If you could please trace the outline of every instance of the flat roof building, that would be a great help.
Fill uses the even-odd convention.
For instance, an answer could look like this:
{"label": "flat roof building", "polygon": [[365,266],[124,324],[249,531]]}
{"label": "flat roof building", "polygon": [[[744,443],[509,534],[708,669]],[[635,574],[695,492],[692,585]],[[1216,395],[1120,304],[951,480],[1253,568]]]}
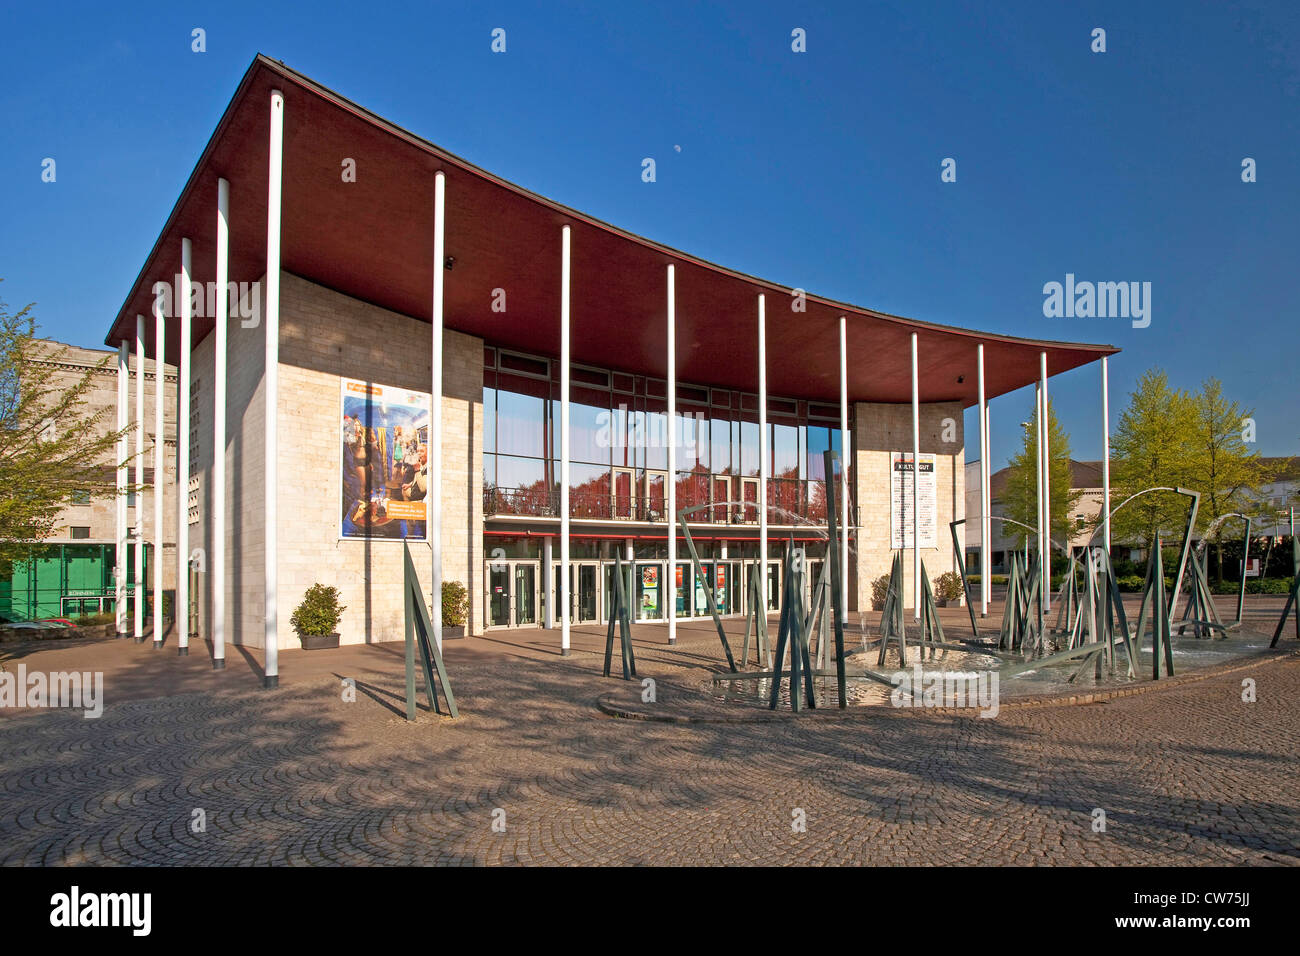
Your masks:
{"label": "flat roof building", "polygon": [[[147,350],[181,369],[181,481],[190,495],[182,551],[206,556],[195,582],[193,634],[268,648],[268,678],[274,679],[274,647],[297,646],[287,614],[317,580],[342,590],[344,643],[402,639],[402,540],[430,541],[416,562],[429,595],[444,581],[461,581],[470,592],[469,633],[496,627],[555,626],[566,649],[569,624],[604,621],[608,577],[615,553],[633,561],[636,618],[669,622],[707,614],[703,594],[710,588],[726,615],[745,611],[742,562],[768,555],[770,603],[779,592],[777,556],[791,536],[822,561],[827,521],[822,452],[833,449],[845,459],[849,610],[869,605],[871,579],[887,571],[892,551],[906,546],[909,595],[920,558],[931,576],[956,567],[948,525],[965,514],[965,408],[1116,353],[1112,346],[1031,340],[943,326],[840,303],[721,267],[616,228],[502,180],[367,111],[279,63],[259,55],[244,76],[106,336],[109,346],[134,339],[141,316]],[[690,507],[706,579],[694,577],[668,516]],[[911,462],[918,452],[921,465],[912,508]]]}

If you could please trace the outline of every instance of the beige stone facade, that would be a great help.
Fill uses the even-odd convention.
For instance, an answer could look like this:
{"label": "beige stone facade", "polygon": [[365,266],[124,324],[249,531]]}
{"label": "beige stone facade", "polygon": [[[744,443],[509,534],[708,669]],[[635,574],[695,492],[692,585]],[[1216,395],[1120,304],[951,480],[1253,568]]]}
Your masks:
{"label": "beige stone facade", "polygon": [[[282,273],[280,326],[278,440],[278,646],[298,647],[289,617],[307,589],[317,582],[337,587],[346,608],[339,627],[342,644],[401,640],[404,636],[401,542],[340,539],[341,453],[341,380],[356,379],[428,393],[431,374],[430,324],[363,303],[287,273]],[[264,386],[264,331],[232,319],[228,328],[227,393],[227,634],[232,643],[264,646]],[[482,591],[482,340],[448,330],[444,337],[442,441],[442,580],[461,581],[472,596]],[[198,504],[196,522],[191,528],[191,547],[205,547],[211,533],[212,373],[215,336],[209,335],[195,348],[193,413]],[[211,615],[211,563],[198,588],[200,634],[208,637]],[[430,585],[431,550],[424,542],[410,544],[424,592]],[[469,633],[482,631],[481,602],[470,600]]]}
{"label": "beige stone facade", "polygon": [[[892,452],[912,452],[912,405],[855,403],[853,411],[854,468],[851,477],[860,523],[856,561],[850,561],[857,579],[850,582],[850,591],[856,592],[859,610],[871,607],[871,584],[874,579],[889,572],[893,553],[890,548],[890,457]],[[920,405],[920,453],[936,455],[936,548],[920,548],[920,554],[931,582],[944,572],[957,570],[953,556],[949,523],[965,515],[965,486],[963,410],[959,402]],[[906,606],[913,606],[913,571],[910,547],[905,554],[904,567]],[[959,542],[962,538],[963,526],[958,526]]]}
{"label": "beige stone facade", "polygon": [[[338,587],[346,609],[339,629],[346,645],[403,639],[402,543],[388,540],[367,541],[340,538],[341,454],[341,381],[352,378],[419,392],[429,389],[431,347],[428,323],[382,309],[286,273],[282,275],[279,389],[278,593],[279,645],[288,649],[299,645],[288,619],[305,591],[317,582]],[[231,642],[259,648],[264,644],[264,544],[263,509],[264,333],[261,327],[244,328],[236,317],[228,327],[227,431],[224,444],[227,463],[227,636]],[[484,629],[484,570],[482,498],[483,340],[448,330],[444,339],[443,440],[443,579],[463,582],[470,597],[470,634]],[[911,405],[856,404],[854,408],[854,500],[862,525],[851,567],[856,608],[869,608],[871,580],[890,569],[889,526],[890,452],[911,450]],[[937,547],[921,550],[930,579],[955,568],[947,524],[964,513],[964,441],[960,403],[921,406],[921,451],[937,455]],[[212,386],[214,335],[196,345],[193,362],[191,547],[207,549],[211,532]],[[211,614],[210,560],[195,587],[199,635],[209,637]],[[411,546],[423,589],[428,593],[431,552],[420,542]],[[911,558],[905,561],[907,593],[911,593]]]}
{"label": "beige stone facade", "polygon": [[[43,362],[54,369],[52,380],[55,388],[71,388],[88,372],[92,377],[83,412],[87,417],[100,414],[101,435],[117,429],[118,371],[116,350],[91,349],[45,340],[38,343]],[[111,494],[68,505],[61,513],[49,541],[115,545],[117,532],[116,500]],[[175,533],[176,521],[174,497],[176,441],[176,369],[164,365],[164,523],[163,588],[175,587]],[[138,504],[143,506],[144,537],[151,554],[157,534],[154,524],[153,453],[155,434],[156,382],[154,361],[145,359],[144,482],[150,488],[142,495],[128,499],[127,529],[135,529]],[[132,423],[128,453],[132,457],[126,481],[135,484],[135,422],[137,362],[133,350],[129,358],[128,420]],[[159,565],[151,558],[147,565],[151,570]],[[112,469],[112,459],[105,459],[104,467]]]}

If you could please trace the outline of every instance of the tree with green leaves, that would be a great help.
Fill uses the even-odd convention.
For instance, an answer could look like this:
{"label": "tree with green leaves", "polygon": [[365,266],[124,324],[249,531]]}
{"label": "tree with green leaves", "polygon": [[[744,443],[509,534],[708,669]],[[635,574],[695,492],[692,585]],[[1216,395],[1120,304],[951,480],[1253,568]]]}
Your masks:
{"label": "tree with green leaves", "polygon": [[117,443],[122,434],[106,426],[103,419],[111,409],[90,410],[88,399],[96,370],[90,369],[71,380],[59,365],[67,348],[37,337],[31,304],[12,314],[0,299],[0,575],[10,574],[14,560],[24,560],[43,550],[43,542],[54,529],[61,511],[79,494],[113,497],[116,493]]}
{"label": "tree with green leaves", "polygon": [[[1267,470],[1257,451],[1252,451],[1243,439],[1245,420],[1253,416],[1253,411],[1244,409],[1235,401],[1230,401],[1224,396],[1221,381],[1211,377],[1202,384],[1201,391],[1192,397],[1193,414],[1188,436],[1186,486],[1201,493],[1198,517],[1198,531],[1204,532],[1222,516],[1231,513],[1250,513],[1254,508],[1261,486],[1275,476]],[[1217,579],[1222,580],[1222,554],[1221,541],[1224,528],[1220,526],[1213,535],[1216,556],[1215,573]],[[1239,536],[1239,529],[1233,527],[1232,534]]]}
{"label": "tree with green leaves", "polygon": [[[1062,544],[1068,542],[1071,532],[1071,516],[1082,492],[1073,488],[1069,438],[1056,417],[1053,405],[1049,398],[1047,421],[1048,426],[1050,535],[1053,541]],[[1002,494],[1004,516],[1034,528],[1038,525],[1037,502],[1038,416],[1036,407],[1034,414],[1024,428],[1022,449],[1010,462],[1006,485]],[[1029,532],[1017,526],[1008,524],[1001,529],[1005,535],[1014,538],[1022,548]]]}
{"label": "tree with green leaves", "polygon": [[[1192,469],[1191,437],[1195,428],[1196,408],[1194,399],[1184,391],[1172,387],[1164,370],[1152,368],[1141,375],[1111,441],[1112,507],[1116,507],[1130,496],[1153,487],[1183,487],[1188,485]],[[1180,538],[1186,523],[1187,499],[1165,491],[1142,496],[1117,513],[1112,523],[1113,542],[1150,546],[1158,530],[1164,538]]]}

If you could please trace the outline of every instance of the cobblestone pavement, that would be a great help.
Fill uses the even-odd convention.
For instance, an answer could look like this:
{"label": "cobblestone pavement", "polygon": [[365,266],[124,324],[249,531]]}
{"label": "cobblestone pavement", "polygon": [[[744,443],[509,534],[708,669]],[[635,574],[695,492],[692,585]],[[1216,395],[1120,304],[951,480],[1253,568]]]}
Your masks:
{"label": "cobblestone pavement", "polygon": [[[71,711],[11,712],[0,721],[0,862],[7,864],[1093,864],[1295,864],[1300,861],[1300,660],[1293,653],[1253,667],[1099,704],[1004,711],[994,719],[881,708],[764,722],[672,724],[609,718],[595,708],[597,697],[628,685],[598,678],[599,663],[589,647],[566,659],[452,649],[448,662],[462,717],[455,721],[424,712],[413,725],[402,719],[400,649],[362,649],[333,674],[319,672],[267,693],[247,680],[208,690],[113,701],[97,721]],[[685,647],[638,647],[639,670],[658,679],[660,705],[699,701],[695,679],[718,658],[703,634]],[[150,667],[177,667],[128,642],[114,642],[107,653]],[[74,648],[41,658],[45,669],[77,667]],[[357,702],[342,700],[340,675],[357,678]],[[1241,701],[1245,677],[1256,680],[1257,703]],[[1094,811],[1105,811],[1105,832],[1094,832]],[[200,809],[207,829],[192,832]],[[792,827],[801,810],[807,828]]]}

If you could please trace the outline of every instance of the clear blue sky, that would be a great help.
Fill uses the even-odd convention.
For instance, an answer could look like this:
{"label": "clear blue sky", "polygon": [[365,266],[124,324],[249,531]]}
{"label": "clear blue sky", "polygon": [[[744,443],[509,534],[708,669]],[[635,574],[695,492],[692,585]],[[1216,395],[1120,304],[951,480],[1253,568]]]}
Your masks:
{"label": "clear blue sky", "polygon": [[[104,3],[7,4],[1,16],[0,108],[5,136],[0,158],[0,296],[13,308],[34,300],[45,335],[97,347],[251,57],[262,51],[490,171],[605,220],[727,266],[853,303],[928,320],[1019,335],[1114,343],[1125,350],[1111,362],[1113,422],[1142,370],[1160,364],[1181,387],[1216,375],[1231,396],[1256,410],[1259,450],[1268,455],[1300,453],[1300,266],[1300,3],[1001,2],[585,4],[549,0],[537,3],[310,4],[136,4],[126,13]],[[1137,330],[1125,319],[1044,318],[1042,287],[1069,272],[1083,280],[1152,282],[1152,323]],[[1079,459],[1100,456],[1099,370],[1093,366],[1052,379],[1052,396]],[[993,403],[994,467],[1013,453],[1032,403],[1032,388]],[[657,159],[657,183],[641,183],[641,159]],[[490,31],[507,30],[507,53],[490,52]],[[957,183],[940,183],[940,162],[957,160]],[[1090,52],[1092,28],[1105,28],[1107,53]],[[43,158],[57,160],[57,183],[41,183]],[[206,29],[207,53],[190,52],[194,27]],[[791,52],[791,30],[806,29],[807,53]],[[1245,156],[1257,160],[1257,183],[1240,180]]]}

